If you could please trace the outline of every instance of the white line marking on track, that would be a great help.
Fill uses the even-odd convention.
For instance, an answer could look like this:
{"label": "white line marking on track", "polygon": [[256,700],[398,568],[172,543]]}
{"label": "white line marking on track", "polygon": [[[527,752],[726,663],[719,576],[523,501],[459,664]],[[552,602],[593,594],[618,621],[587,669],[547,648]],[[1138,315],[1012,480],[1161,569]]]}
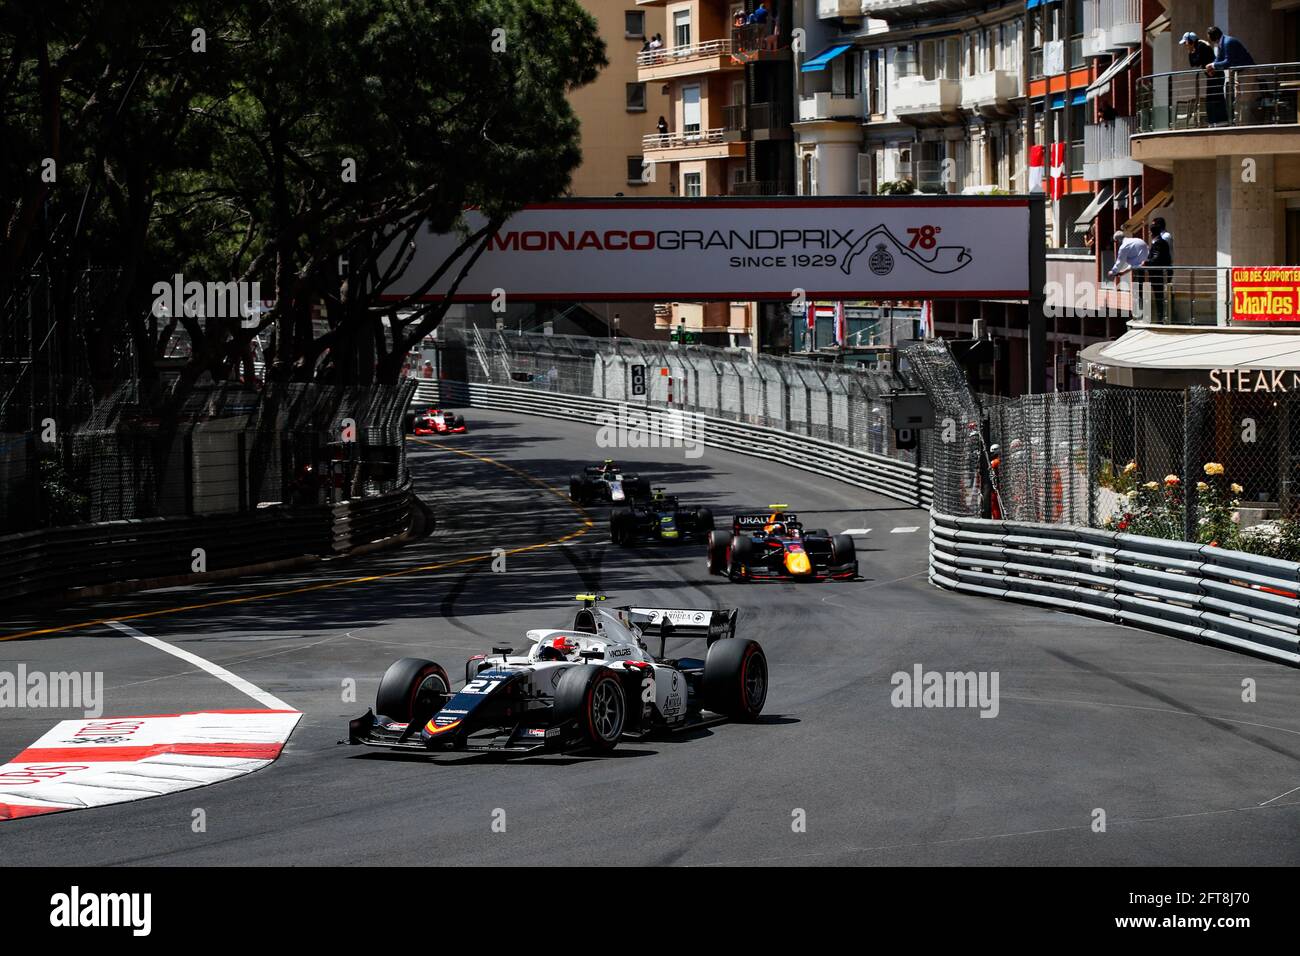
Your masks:
{"label": "white line marking on track", "polygon": [[1259,806],[1265,806],[1300,790],[1300,786],[1288,791],[1263,802]]}
{"label": "white line marking on track", "polygon": [[868,528],[856,528],[854,529],[847,529],[842,532],[842,534],[853,536],[864,536],[870,533],[872,529]]}
{"label": "white line marking on track", "polygon": [[227,683],[269,709],[293,711],[297,709],[246,680],[218,665],[187,651],[175,647],[165,642],[142,633],[134,628],[116,621],[107,621],[109,626],[147,645],[186,661],[215,677]]}
{"label": "white line marking on track", "polygon": [[902,526],[891,529],[890,534],[897,534],[914,533],[920,529],[916,526]]}

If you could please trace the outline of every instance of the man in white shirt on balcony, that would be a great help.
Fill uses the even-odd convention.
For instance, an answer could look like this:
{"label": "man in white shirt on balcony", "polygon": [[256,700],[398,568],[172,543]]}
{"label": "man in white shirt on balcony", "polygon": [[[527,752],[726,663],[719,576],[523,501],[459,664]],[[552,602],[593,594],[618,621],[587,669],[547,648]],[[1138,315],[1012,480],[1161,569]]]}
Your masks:
{"label": "man in white shirt on balcony", "polygon": [[1138,237],[1129,237],[1121,230],[1117,230],[1113,237],[1117,247],[1116,255],[1114,264],[1108,273],[1109,278],[1114,278],[1121,274],[1141,267],[1146,261],[1150,253],[1149,243]]}

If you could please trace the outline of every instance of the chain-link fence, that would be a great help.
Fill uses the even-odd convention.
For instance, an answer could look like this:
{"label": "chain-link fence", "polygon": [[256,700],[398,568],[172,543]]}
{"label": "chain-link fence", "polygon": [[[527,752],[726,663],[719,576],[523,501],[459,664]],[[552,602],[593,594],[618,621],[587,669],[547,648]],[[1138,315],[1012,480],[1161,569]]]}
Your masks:
{"label": "chain-link fence", "polygon": [[890,415],[889,395],[909,383],[890,367],[856,368],[804,360],[757,356],[747,351],[621,338],[609,339],[501,332],[486,333],[473,329],[444,339],[443,366],[438,375],[445,380],[460,380],[462,373],[449,367],[446,349],[464,348],[465,379],[471,383],[527,385],[542,390],[668,407],[805,435],[912,463],[929,465],[932,441],[924,436],[916,449],[898,449]]}
{"label": "chain-link fence", "polygon": [[1096,527],[1300,558],[1300,394],[1272,392],[1107,388],[1023,396],[1009,400],[974,398],[962,371],[942,341],[906,348],[905,359],[935,405],[935,511],[956,516],[990,516],[1015,521]]}
{"label": "chain-link fence", "polygon": [[86,383],[73,383],[65,392],[76,400],[60,404],[47,394],[36,409],[16,401],[0,407],[0,533],[59,525],[161,516],[217,514],[252,510],[269,503],[322,504],[382,494],[397,489],[408,480],[402,423],[415,383],[367,388],[343,388],[306,384],[275,384],[257,388],[228,382],[183,389],[175,382],[154,387],[130,380],[97,400]]}

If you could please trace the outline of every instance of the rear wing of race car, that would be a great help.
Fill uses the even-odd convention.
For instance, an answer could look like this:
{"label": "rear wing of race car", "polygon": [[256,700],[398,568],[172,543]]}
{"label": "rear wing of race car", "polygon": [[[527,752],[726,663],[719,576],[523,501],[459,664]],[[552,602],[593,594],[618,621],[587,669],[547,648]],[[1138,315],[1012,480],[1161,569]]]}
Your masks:
{"label": "rear wing of race car", "polygon": [[735,608],[707,609],[627,607],[618,608],[627,613],[629,621],[641,630],[644,635],[658,635],[661,639],[661,657],[663,643],[670,637],[703,637],[709,645],[722,637],[734,637],[739,610]]}
{"label": "rear wing of race car", "polygon": [[761,510],[754,509],[736,513],[733,517],[733,531],[738,532],[745,531],[760,530],[772,521],[772,517],[774,513],[778,514],[779,520],[789,525],[799,526],[798,516],[793,513],[783,511],[775,512],[771,509]]}

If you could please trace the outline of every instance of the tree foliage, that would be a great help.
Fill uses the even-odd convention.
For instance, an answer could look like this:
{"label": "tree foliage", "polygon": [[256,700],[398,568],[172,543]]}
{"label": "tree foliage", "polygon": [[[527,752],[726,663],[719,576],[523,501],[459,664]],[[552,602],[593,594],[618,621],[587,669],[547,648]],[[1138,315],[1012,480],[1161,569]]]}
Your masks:
{"label": "tree foliage", "polygon": [[[6,4],[0,14],[0,101],[7,147],[0,156],[0,293],[9,320],[38,275],[48,278],[56,327],[70,349],[84,347],[92,375],[111,380],[128,350],[146,378],[178,324],[193,346],[184,378],[237,376],[254,336],[269,331],[271,377],[355,384],[396,377],[406,352],[443,319],[447,300],[389,294],[410,259],[400,252],[423,230],[460,233],[466,255],[443,265],[454,280],[501,222],[524,204],[561,195],[579,159],[577,127],[566,93],[592,80],[606,60],[592,17],[571,0],[209,0],[202,2],[44,0]],[[180,273],[188,280],[258,282],[275,309],[251,324],[151,311],[152,286]],[[471,206],[486,214],[487,227],[471,232],[462,213]]]}

